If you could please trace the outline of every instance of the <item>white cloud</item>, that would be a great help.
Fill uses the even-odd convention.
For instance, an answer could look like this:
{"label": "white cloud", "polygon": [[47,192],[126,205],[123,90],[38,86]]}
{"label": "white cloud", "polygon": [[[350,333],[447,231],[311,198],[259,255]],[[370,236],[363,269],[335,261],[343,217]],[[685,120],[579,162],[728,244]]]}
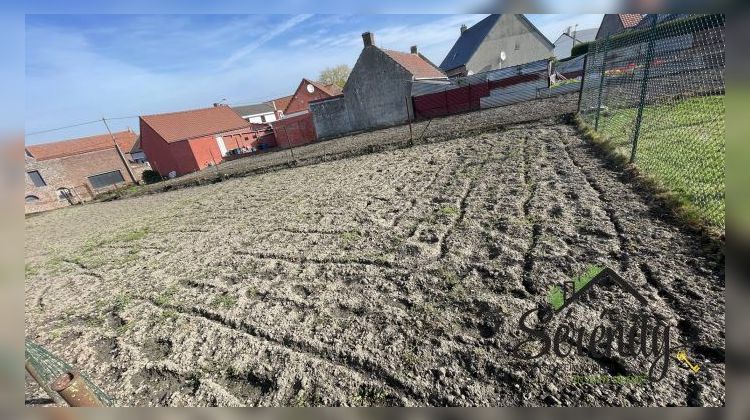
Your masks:
{"label": "white cloud", "polygon": [[226,68],[250,54],[264,44],[303,22],[313,16],[307,13],[306,15],[298,15],[293,17],[282,23],[273,29],[260,36],[260,37],[231,55],[222,65],[223,68]]}

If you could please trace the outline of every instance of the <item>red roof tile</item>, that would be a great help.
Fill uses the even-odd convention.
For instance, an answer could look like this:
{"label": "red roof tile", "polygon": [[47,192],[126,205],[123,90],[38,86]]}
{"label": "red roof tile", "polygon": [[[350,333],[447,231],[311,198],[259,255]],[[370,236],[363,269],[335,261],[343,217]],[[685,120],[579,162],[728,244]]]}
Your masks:
{"label": "red roof tile", "polygon": [[142,120],[161,136],[165,141],[169,143],[202,136],[215,134],[247,127],[251,125],[238,115],[228,106],[220,105],[214,107],[192,110],[170,113],[141,116]]}
{"label": "red roof tile", "polygon": [[292,99],[294,95],[293,93],[292,95],[290,95],[275,99],[268,102],[274,104],[275,102],[276,109],[279,110],[283,111],[287,107],[289,103]]}
{"label": "red roof tile", "polygon": [[49,143],[27,146],[26,149],[37,161],[45,160],[81,154],[96,151],[114,148],[112,137],[113,135],[117,144],[123,153],[128,153],[136,142],[137,136],[133,131],[123,131],[110,134],[105,134],[80,138],[66,140]]}
{"label": "red roof tile", "polygon": [[334,84],[323,84],[319,82],[315,81],[308,81],[312,84],[317,88],[324,92],[328,95],[332,96],[336,96],[342,94],[342,90]]}
{"label": "red roof tile", "polygon": [[405,53],[386,49],[380,49],[384,52],[391,58],[408,71],[416,78],[446,78],[445,74],[439,69],[428,61],[420,54]]}
{"label": "red roof tile", "polygon": [[636,26],[640,22],[642,18],[642,14],[618,14],[619,17],[622,23],[624,28],[630,28]]}

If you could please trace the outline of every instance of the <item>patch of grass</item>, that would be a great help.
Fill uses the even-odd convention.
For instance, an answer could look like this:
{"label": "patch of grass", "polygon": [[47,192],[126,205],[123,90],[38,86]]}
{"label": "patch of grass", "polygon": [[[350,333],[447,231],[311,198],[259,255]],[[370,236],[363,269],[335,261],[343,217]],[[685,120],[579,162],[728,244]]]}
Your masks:
{"label": "patch of grass", "polygon": [[351,230],[353,231],[347,231],[340,234],[341,238],[344,242],[354,242],[358,241],[361,237],[361,233],[355,230]]}
{"label": "patch of grass", "polygon": [[449,293],[449,296],[455,301],[461,301],[465,300],[468,296],[468,292],[464,286],[460,284],[459,284],[455,286],[454,286]]}
{"label": "patch of grass", "polygon": [[176,320],[179,314],[176,310],[172,309],[165,309],[158,313],[152,313],[149,318],[149,319],[155,323],[163,323],[172,320]]}
{"label": "patch of grass", "polygon": [[227,309],[233,307],[236,303],[237,299],[229,294],[220,295],[215,297],[211,302],[211,306],[215,308],[223,308]]}
{"label": "patch of grass", "polygon": [[114,312],[119,312],[123,310],[130,304],[132,300],[132,295],[128,292],[124,292],[119,294],[114,298],[112,306]]}
{"label": "patch of grass", "polygon": [[291,402],[291,405],[297,407],[317,407],[325,405],[323,400],[321,396],[313,392],[310,396],[304,389],[299,391]]}
{"label": "patch of grass", "polygon": [[155,299],[155,303],[160,306],[170,305],[174,296],[177,291],[177,287],[173,285],[169,287],[165,290]]}
{"label": "patch of grass", "polygon": [[132,327],[132,323],[124,322],[123,323],[123,324],[119,326],[115,329],[116,334],[119,336],[123,335]]}
{"label": "patch of grass", "polygon": [[27,277],[35,275],[38,271],[38,267],[37,266],[30,263],[26,263],[25,266],[25,276]]}
{"label": "patch of grass", "polygon": [[457,215],[459,212],[459,208],[453,205],[444,205],[446,206],[442,206],[439,210],[440,214],[444,215],[449,216]]}
{"label": "patch of grass", "polygon": [[250,285],[252,286],[249,286],[245,293],[246,297],[251,298],[257,297],[258,293],[259,295],[259,291],[258,288],[254,285]]}
{"label": "patch of grass", "polygon": [[128,242],[138,240],[144,238],[149,232],[149,227],[144,227],[130,231],[125,232],[116,236],[115,241],[124,242]]}
{"label": "patch of grass", "polygon": [[[660,197],[670,202],[677,212],[690,224],[702,223],[723,230],[725,226],[725,144],[726,138],[725,99],[722,95],[675,100],[666,104],[651,105],[644,107],[635,163],[640,175],[657,190],[664,190]],[[584,133],[620,163],[626,163],[630,158],[637,108],[611,109],[600,115],[599,133],[594,133],[589,126],[583,129]]]}
{"label": "patch of grass", "polygon": [[104,321],[102,318],[94,316],[90,316],[85,318],[85,325],[90,328],[98,328],[103,326],[104,325]]}
{"label": "patch of grass", "polygon": [[384,406],[387,400],[387,394],[383,390],[368,386],[361,386],[357,394],[350,397],[355,406]]}

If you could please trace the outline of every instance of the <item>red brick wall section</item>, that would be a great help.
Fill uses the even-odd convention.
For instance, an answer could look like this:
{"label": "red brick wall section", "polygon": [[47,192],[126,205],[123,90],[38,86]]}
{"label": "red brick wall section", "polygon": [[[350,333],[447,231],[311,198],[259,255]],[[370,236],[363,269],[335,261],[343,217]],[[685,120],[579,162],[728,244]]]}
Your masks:
{"label": "red brick wall section", "polygon": [[[209,166],[220,163],[222,160],[222,155],[214,135],[187,140],[185,143],[189,144],[189,151],[192,155],[197,163],[197,168],[193,170],[201,170]],[[183,173],[178,174],[182,175]]]}
{"label": "red brick wall section", "polygon": [[170,171],[178,171],[178,165],[172,154],[169,144],[164,141],[149,125],[140,120],[141,147],[151,165],[152,169],[156,171],[163,176],[167,176]]}
{"label": "red brick wall section", "polygon": [[240,130],[237,130],[226,132],[222,136],[227,151],[238,148],[245,148],[249,149],[256,146],[257,132],[253,131],[250,129],[244,129]]}
{"label": "red brick wall section", "polygon": [[312,113],[308,113],[301,115],[287,118],[273,122],[274,131],[277,145],[282,148],[295,147],[313,142],[317,138],[312,115]]}

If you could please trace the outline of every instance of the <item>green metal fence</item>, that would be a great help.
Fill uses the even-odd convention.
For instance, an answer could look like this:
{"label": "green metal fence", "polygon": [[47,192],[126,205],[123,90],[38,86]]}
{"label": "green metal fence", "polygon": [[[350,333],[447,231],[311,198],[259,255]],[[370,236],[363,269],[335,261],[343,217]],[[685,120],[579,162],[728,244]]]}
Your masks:
{"label": "green metal fence", "polygon": [[646,16],[638,27],[596,42],[589,47],[581,93],[579,112],[584,121],[619,153],[625,156],[644,174],[655,180],[682,201],[688,210],[708,226],[724,230],[725,220],[725,15],[697,15],[665,14]]}

